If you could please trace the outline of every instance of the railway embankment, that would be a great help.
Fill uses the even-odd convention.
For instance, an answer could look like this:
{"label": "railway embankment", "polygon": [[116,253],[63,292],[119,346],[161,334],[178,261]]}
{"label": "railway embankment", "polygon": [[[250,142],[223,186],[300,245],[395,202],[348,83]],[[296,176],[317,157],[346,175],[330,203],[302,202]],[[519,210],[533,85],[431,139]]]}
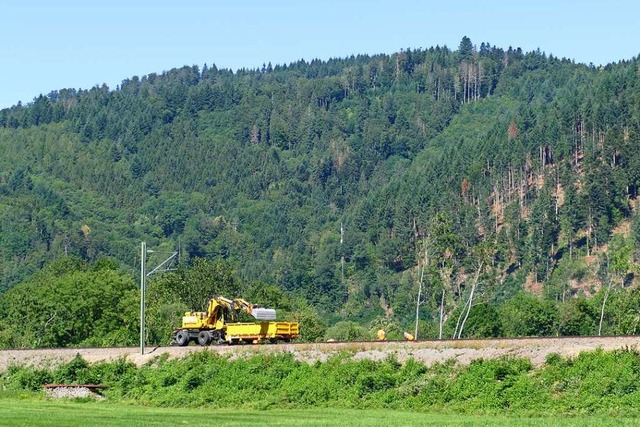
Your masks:
{"label": "railway embankment", "polygon": [[326,360],[333,355],[346,353],[356,360],[363,359],[382,360],[393,355],[400,363],[411,358],[428,366],[454,359],[457,363],[467,364],[476,359],[492,359],[505,356],[529,359],[536,366],[542,365],[549,354],[557,354],[567,357],[574,357],[584,351],[627,349],[636,349],[640,341],[640,336],[618,336],[614,337],[578,337],[532,338],[478,340],[445,340],[411,341],[310,343],[296,343],[268,345],[221,345],[202,347],[193,345],[186,347],[147,347],[142,355],[138,347],[102,348],[13,349],[0,350],[0,372],[12,365],[29,366],[40,368],[50,368],[68,362],[78,355],[90,363],[126,359],[140,366],[166,353],[169,358],[180,358],[194,351],[209,351],[234,358],[247,357],[259,354],[293,353],[295,359],[311,363]]}

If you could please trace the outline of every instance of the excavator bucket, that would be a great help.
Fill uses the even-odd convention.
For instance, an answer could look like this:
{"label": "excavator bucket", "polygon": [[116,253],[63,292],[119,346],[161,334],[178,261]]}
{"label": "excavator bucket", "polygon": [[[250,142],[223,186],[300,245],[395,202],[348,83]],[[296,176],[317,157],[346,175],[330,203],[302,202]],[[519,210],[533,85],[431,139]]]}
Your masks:
{"label": "excavator bucket", "polygon": [[276,311],[275,309],[263,308],[253,308],[251,313],[253,317],[259,320],[275,320],[276,318]]}

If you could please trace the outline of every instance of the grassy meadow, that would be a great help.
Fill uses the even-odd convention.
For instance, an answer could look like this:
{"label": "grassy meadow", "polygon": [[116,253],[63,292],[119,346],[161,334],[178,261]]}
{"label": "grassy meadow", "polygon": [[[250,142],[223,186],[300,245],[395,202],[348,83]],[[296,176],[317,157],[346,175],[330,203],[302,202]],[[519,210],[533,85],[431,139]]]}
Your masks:
{"label": "grassy meadow", "polygon": [[364,410],[324,408],[279,410],[244,410],[205,408],[161,408],[103,402],[94,402],[67,400],[52,401],[35,398],[22,399],[14,398],[0,398],[0,424],[4,427],[44,427],[51,426],[82,427],[90,425],[105,427],[137,427],[186,426],[194,427],[218,425],[233,426],[407,426],[591,426],[634,426],[638,423],[637,419],[594,417],[538,417],[442,414],[386,410]]}
{"label": "grassy meadow", "polygon": [[[346,353],[312,365],[295,360],[291,354],[257,356],[245,359],[233,359],[201,351],[179,360],[161,356],[140,367],[126,360],[91,364],[78,357],[70,362],[51,369],[11,366],[0,374],[0,426],[161,426],[198,425],[365,426],[442,425],[447,426],[514,426],[638,425],[640,418],[640,352],[627,349],[610,352],[600,350],[582,353],[573,359],[551,354],[543,366],[536,367],[528,360],[507,357],[493,360],[477,360],[468,365],[457,364],[453,361],[428,367],[412,360],[400,363],[392,357],[380,361],[354,360]],[[104,384],[105,401],[79,400],[52,400],[45,397],[42,386],[48,383],[83,384]]]}

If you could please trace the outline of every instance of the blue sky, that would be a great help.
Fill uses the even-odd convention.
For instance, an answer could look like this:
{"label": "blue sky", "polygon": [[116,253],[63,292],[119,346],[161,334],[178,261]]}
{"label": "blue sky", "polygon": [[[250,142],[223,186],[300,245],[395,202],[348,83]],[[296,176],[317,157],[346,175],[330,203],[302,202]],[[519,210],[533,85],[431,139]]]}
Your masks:
{"label": "blue sky", "polygon": [[244,0],[222,2],[214,0],[196,2],[112,0],[102,2],[80,1],[22,1],[0,0],[0,108],[32,101],[34,97],[61,88],[88,88],[105,82],[112,90],[124,79],[187,65],[215,64],[220,68],[257,68],[264,63],[281,64],[298,60],[325,59],[363,53],[392,53],[404,48],[426,48],[437,45],[456,48],[465,34],[476,44],[486,42],[505,48],[512,46],[528,51],[539,48],[546,53],[584,63],[604,64],[640,55],[640,2],[628,0],[482,1],[452,0],[447,1],[393,0],[262,1]]}

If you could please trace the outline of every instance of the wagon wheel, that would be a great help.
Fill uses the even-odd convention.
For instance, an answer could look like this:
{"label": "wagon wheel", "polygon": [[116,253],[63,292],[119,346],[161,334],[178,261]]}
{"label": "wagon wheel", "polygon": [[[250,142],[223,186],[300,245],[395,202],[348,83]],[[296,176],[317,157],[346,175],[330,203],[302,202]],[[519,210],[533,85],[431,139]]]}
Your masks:
{"label": "wagon wheel", "polygon": [[202,346],[206,346],[210,344],[211,340],[211,334],[207,331],[201,331],[198,335],[198,343]]}
{"label": "wagon wheel", "polygon": [[176,333],[175,340],[178,346],[187,346],[189,343],[190,337],[189,339],[189,334],[187,330],[181,330]]}

